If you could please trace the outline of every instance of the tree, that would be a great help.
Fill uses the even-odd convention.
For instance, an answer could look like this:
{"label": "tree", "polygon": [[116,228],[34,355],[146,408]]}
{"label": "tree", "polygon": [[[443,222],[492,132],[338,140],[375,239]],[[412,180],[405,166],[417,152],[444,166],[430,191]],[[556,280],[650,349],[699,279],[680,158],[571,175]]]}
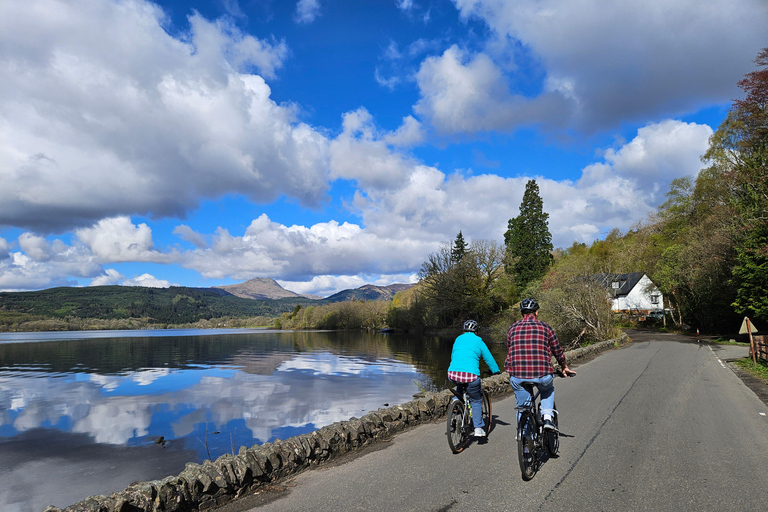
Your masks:
{"label": "tree", "polygon": [[736,263],[733,272],[737,295],[733,305],[739,313],[752,315],[763,320],[768,320],[768,294],[766,289],[768,281],[768,47],[759,52],[755,62],[763,68],[745,75],[738,85],[746,94],[744,99],[734,101],[726,119],[710,139],[710,148],[704,157],[728,185],[730,203],[738,218],[740,226],[736,247]]}
{"label": "tree", "polygon": [[474,240],[459,261],[454,261],[450,245],[446,243],[436,252],[429,255],[427,260],[423,263],[419,274],[422,294],[426,306],[425,323],[434,327],[451,326],[462,322],[469,317],[481,320],[490,316],[499,301],[494,286],[502,270],[503,251],[496,242],[482,240]]}
{"label": "tree", "polygon": [[454,264],[460,262],[464,257],[467,251],[467,244],[464,239],[461,230],[457,236],[453,244],[451,252],[451,259]]}
{"label": "tree", "polygon": [[543,202],[539,194],[539,188],[535,180],[528,180],[518,216],[509,220],[508,229],[504,236],[508,262],[510,262],[506,270],[514,276],[518,289],[522,289],[530,282],[543,277],[553,260],[552,252],[553,248],[551,235],[548,228],[548,214],[543,211]]}

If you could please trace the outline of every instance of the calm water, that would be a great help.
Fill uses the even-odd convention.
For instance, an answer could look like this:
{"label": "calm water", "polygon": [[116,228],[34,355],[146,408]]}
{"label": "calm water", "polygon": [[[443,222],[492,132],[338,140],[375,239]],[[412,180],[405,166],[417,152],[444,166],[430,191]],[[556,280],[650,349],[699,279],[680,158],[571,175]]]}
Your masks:
{"label": "calm water", "polygon": [[[250,330],[172,330],[164,331],[114,331],[63,333],[0,333],[0,510],[7,512],[41,512],[48,505],[65,507],[94,494],[109,494],[137,481],[153,480],[180,473],[187,462],[200,462],[253,445],[294,436],[383,407],[406,402],[421,389],[444,389],[452,339],[357,332],[293,332]],[[504,345],[488,344],[498,364],[503,363]]]}

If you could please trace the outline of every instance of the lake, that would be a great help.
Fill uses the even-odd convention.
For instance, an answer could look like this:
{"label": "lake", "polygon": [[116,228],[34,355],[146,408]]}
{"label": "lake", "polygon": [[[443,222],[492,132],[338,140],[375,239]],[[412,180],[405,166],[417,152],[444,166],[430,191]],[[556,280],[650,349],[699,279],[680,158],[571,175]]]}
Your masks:
{"label": "lake", "polygon": [[[80,332],[0,333],[0,508],[5,512],[41,512],[49,505],[65,507],[92,495],[119,491],[133,482],[159,479],[180,473],[187,462],[199,462],[250,446],[307,433],[334,422],[361,416],[372,410],[410,401],[418,391],[445,389],[452,338],[363,332],[243,330],[88,331]],[[505,345],[488,343],[498,364],[503,365]]]}

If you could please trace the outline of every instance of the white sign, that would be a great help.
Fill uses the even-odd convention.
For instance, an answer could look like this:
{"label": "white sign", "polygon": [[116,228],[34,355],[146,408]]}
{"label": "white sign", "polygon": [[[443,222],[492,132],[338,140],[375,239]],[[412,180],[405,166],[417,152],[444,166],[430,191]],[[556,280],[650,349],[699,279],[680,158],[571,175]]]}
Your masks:
{"label": "white sign", "polygon": [[[742,325],[740,329],[739,334],[746,334],[750,332],[753,333],[759,332],[758,331],[754,324],[746,317],[745,316]],[[749,330],[747,326],[748,326],[749,324]]]}

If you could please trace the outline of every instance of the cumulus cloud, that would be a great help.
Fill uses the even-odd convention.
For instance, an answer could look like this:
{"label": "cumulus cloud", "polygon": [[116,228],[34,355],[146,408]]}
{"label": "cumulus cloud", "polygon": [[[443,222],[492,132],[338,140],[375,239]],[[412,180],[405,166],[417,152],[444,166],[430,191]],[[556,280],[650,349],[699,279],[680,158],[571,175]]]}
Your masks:
{"label": "cumulus cloud", "polygon": [[89,0],[79,2],[10,0],[0,3],[0,81],[3,85],[0,112],[0,224],[27,227],[41,233],[86,225],[103,218],[140,212],[157,216],[180,216],[197,205],[200,198],[217,198],[234,190],[255,201],[269,201],[284,193],[309,207],[325,200],[328,187],[328,141],[321,133],[297,120],[294,106],[275,104],[265,78],[274,77],[289,52],[284,42],[242,34],[230,21],[206,19],[195,13],[189,17],[189,32],[176,39],[164,30],[165,14],[157,5],[143,0],[116,2]]}
{"label": "cumulus cloud", "polygon": [[84,243],[101,262],[115,262],[138,261],[161,263],[169,261],[169,255],[155,250],[151,230],[146,224],[134,225],[129,217],[122,216],[101,220],[92,227],[79,229],[75,231],[77,238]]}
{"label": "cumulus cloud", "polygon": [[445,133],[502,130],[521,125],[530,125],[545,122],[554,125],[566,124],[572,101],[555,90],[531,100],[511,93],[506,79],[501,70],[488,55],[482,53],[471,55],[454,45],[438,57],[428,57],[422,64],[416,76],[422,97],[414,107],[414,111],[429,119],[438,131]]}
{"label": "cumulus cloud", "polygon": [[423,256],[433,247],[430,243],[417,239],[394,240],[383,239],[355,224],[332,221],[310,226],[287,226],[271,221],[265,213],[249,225],[242,236],[234,236],[224,229],[219,227],[209,247],[188,251],[181,255],[180,261],[184,266],[194,269],[207,278],[221,279],[227,276],[240,281],[256,277],[273,277],[288,281],[305,281],[322,275],[393,274],[409,273],[413,267],[419,265]]}
{"label": "cumulus cloud", "polygon": [[300,24],[311,24],[320,14],[320,4],[318,0],[299,0],[297,4],[296,11],[294,18],[295,21]]}
{"label": "cumulus cloud", "polygon": [[115,269],[105,269],[104,274],[93,278],[91,281],[90,286],[97,286],[116,285],[121,283],[126,277]]}
{"label": "cumulus cloud", "polygon": [[[454,0],[461,16],[482,19],[496,33],[496,40],[488,42],[485,52],[468,54],[453,46],[438,57],[428,57],[416,77],[422,96],[415,108],[442,132],[467,132],[498,129],[510,130],[521,125],[541,123],[550,128],[574,127],[588,131],[613,127],[628,119],[644,120],[670,111],[680,113],[699,109],[706,104],[728,102],[736,93],[736,83],[764,43],[765,26],[768,21],[768,4],[760,0],[716,0],[703,9],[695,0],[677,2],[633,0],[607,6],[587,0],[524,0],[513,2],[501,0]],[[523,96],[509,90],[515,79],[516,64],[525,60],[541,65],[544,77],[539,92]]]}
{"label": "cumulus cloud", "polygon": [[412,144],[421,138],[420,124],[411,116],[406,117],[400,129],[393,133],[379,134],[371,116],[367,109],[361,108],[343,115],[343,132],[330,143],[330,162],[331,174],[334,179],[354,180],[362,189],[389,189],[399,186],[412,170],[416,163],[404,154],[390,150],[390,145],[403,145]]}
{"label": "cumulus cloud", "polygon": [[173,285],[170,281],[159,279],[147,273],[145,273],[135,278],[123,281],[122,285],[125,286],[149,287],[156,288],[167,288]]}

